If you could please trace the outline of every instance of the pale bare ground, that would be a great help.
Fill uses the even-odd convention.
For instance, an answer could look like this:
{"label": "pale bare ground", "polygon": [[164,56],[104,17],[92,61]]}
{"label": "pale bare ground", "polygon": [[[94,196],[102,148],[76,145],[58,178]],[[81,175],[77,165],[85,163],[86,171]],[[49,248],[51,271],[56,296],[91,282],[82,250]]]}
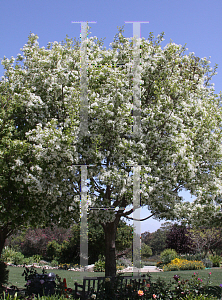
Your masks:
{"label": "pale bare ground", "polygon": [[133,273],[131,272],[135,273],[139,273],[137,272],[141,273],[154,272],[161,272],[162,270],[157,268],[154,266],[145,266],[142,268],[138,268],[128,267],[122,270],[118,271],[118,273],[126,273],[128,272]]}

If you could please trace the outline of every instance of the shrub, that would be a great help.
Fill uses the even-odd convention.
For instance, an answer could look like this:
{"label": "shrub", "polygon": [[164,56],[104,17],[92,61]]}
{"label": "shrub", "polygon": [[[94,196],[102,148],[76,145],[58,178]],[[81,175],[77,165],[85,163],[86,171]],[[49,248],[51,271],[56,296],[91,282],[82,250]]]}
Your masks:
{"label": "shrub", "polygon": [[52,267],[56,267],[60,265],[59,264],[57,260],[52,260],[50,264]]}
{"label": "shrub", "polygon": [[161,258],[161,262],[165,265],[170,263],[173,259],[178,258],[178,256],[177,252],[173,249],[166,249],[162,252],[161,252],[160,256]]}
{"label": "shrub", "polygon": [[75,264],[79,263],[80,251],[80,245],[76,243],[75,238],[74,240],[73,238],[68,241],[65,240],[61,245],[61,253],[58,260],[59,260],[60,263],[71,263]]}
{"label": "shrub", "polygon": [[[99,254],[99,259],[96,263],[95,261],[94,268],[94,272],[105,272],[105,260],[104,256],[100,255]],[[125,264],[123,263],[119,260],[117,260],[116,264],[116,268],[117,270],[121,270],[124,269],[125,266],[128,266],[128,264]]]}
{"label": "shrub", "polygon": [[126,268],[129,266],[131,266],[131,260],[130,260],[126,258],[122,257],[117,260],[117,264]]}
{"label": "shrub", "polygon": [[175,259],[171,261],[172,262],[168,264],[163,266],[163,271],[170,271],[187,270],[198,270],[205,269],[205,267],[202,261],[191,261],[175,258]]}
{"label": "shrub", "polygon": [[206,268],[212,268],[213,266],[213,264],[211,260],[206,258],[202,259],[202,261],[204,264]]}
{"label": "shrub", "polygon": [[47,257],[50,261],[53,260],[59,260],[60,254],[61,254],[61,250],[62,246],[57,242],[54,240],[52,241],[47,244],[47,248],[46,253]]}
{"label": "shrub", "polygon": [[143,258],[147,258],[151,256],[152,256],[152,250],[149,246],[144,243],[142,243],[141,248],[141,257]]}
{"label": "shrub", "polygon": [[21,250],[24,255],[29,257],[30,256],[37,255],[37,254],[42,256],[45,257],[46,253],[46,248],[49,241],[49,239],[44,230],[42,229],[28,229],[26,233],[25,238],[23,243],[21,243]]}
{"label": "shrub", "polygon": [[48,242],[55,240],[58,244],[62,244],[63,241],[68,239],[71,235],[71,228],[66,229],[66,228],[57,227],[55,224],[53,227],[39,228],[38,229],[34,228],[29,228],[25,230],[19,231],[11,236],[6,240],[6,244],[17,251],[19,251],[26,256],[31,256],[36,254],[41,255],[44,259],[48,258],[45,256]]}
{"label": "shrub", "polygon": [[105,272],[105,262],[103,258],[100,258],[96,263],[95,261],[94,268],[94,272]]}
{"label": "shrub", "polygon": [[213,267],[220,267],[221,257],[218,255],[214,255],[210,256],[210,259],[213,264]]}
{"label": "shrub", "polygon": [[17,265],[25,263],[24,262],[24,255],[20,252],[15,251],[15,250],[8,247],[7,248],[6,246],[2,252],[2,256],[1,256],[3,261],[9,263]]}
{"label": "shrub", "polygon": [[6,284],[7,284],[8,280],[8,276],[9,270],[7,270],[7,266],[4,262],[0,260],[0,294],[2,293],[3,289],[3,285]]}

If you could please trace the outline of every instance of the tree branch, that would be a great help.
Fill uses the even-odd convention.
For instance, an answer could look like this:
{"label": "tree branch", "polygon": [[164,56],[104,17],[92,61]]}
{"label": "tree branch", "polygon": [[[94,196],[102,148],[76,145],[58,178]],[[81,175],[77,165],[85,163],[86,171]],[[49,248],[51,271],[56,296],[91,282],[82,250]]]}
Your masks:
{"label": "tree branch", "polygon": [[146,220],[150,218],[154,215],[156,214],[154,213],[149,216],[143,219],[136,219],[126,216],[124,216],[128,219],[136,221],[142,221]]}

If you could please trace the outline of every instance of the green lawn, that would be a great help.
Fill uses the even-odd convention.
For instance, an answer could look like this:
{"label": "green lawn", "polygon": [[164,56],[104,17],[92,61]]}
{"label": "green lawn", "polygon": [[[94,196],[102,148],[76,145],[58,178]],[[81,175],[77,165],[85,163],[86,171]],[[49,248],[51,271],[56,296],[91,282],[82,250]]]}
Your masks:
{"label": "green lawn", "polygon": [[[74,281],[81,283],[83,276],[90,276],[94,277],[101,276],[105,276],[104,272],[78,272],[62,270],[47,270],[47,273],[53,272],[59,275],[62,279],[66,277],[67,286],[74,289]],[[198,273],[200,278],[205,282],[208,276],[209,272],[211,272],[211,285],[219,286],[222,282],[222,268],[213,268],[211,269],[199,270]],[[14,285],[20,288],[23,288],[25,284],[25,279],[22,275],[24,268],[20,267],[8,267],[9,271],[9,285]],[[173,280],[173,276],[176,274],[181,276],[183,278],[187,279],[191,279],[193,273],[197,271],[171,271],[167,272],[156,272],[150,273],[154,281],[159,277],[168,281]],[[41,273],[40,269],[37,269],[37,273]],[[123,275],[131,275],[131,273],[126,273]]]}

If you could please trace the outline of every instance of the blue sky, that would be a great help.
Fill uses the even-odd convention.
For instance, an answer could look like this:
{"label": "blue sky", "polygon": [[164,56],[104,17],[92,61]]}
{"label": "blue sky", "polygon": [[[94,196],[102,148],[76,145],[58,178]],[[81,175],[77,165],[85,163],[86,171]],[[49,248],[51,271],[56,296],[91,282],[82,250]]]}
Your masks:
{"label": "blue sky", "polygon": [[[222,0],[104,0],[9,0],[0,1],[1,6],[0,17],[0,58],[13,56],[16,57],[20,50],[27,41],[30,32],[38,34],[40,47],[47,46],[47,42],[61,41],[65,39],[67,33],[69,37],[79,37],[80,33],[80,24],[73,24],[72,21],[96,21],[96,24],[91,24],[91,36],[96,36],[100,38],[106,37],[105,42],[105,46],[109,49],[109,44],[113,41],[113,37],[117,32],[117,26],[123,26],[125,21],[149,21],[150,23],[141,25],[141,37],[147,38],[150,32],[153,32],[155,36],[165,31],[165,41],[161,44],[164,46],[171,40],[176,43],[182,45],[187,44],[188,52],[193,52],[199,57],[211,57],[211,66],[218,64],[218,73],[213,79],[217,93],[221,92],[222,72],[222,20],[221,16],[222,8]],[[160,227],[160,223],[153,220],[149,220],[141,223],[141,232],[148,231],[152,232]],[[125,36],[130,38],[133,34],[133,24],[125,24]],[[0,76],[4,75],[4,69],[0,65]],[[147,216],[147,212],[143,210],[141,217]],[[189,199],[189,194],[184,193],[185,199]]]}

